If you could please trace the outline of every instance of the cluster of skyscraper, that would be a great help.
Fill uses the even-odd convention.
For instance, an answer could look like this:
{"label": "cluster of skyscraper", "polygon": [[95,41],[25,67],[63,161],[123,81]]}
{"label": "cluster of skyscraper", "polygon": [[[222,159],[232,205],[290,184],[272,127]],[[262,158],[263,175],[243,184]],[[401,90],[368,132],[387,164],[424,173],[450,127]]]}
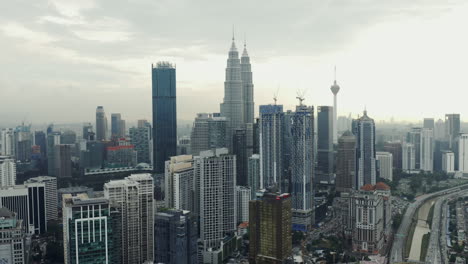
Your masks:
{"label": "cluster of skyscraper", "polygon": [[[425,118],[423,127],[412,128],[403,140],[384,142],[382,149],[376,150],[376,125],[365,109],[362,116],[349,122],[347,118],[337,119],[337,95],[340,89],[336,79],[330,88],[334,96],[334,106],[307,106],[301,96],[294,110],[285,110],[274,97],[274,104],[259,105],[258,119],[255,115],[253,75],[246,43],[240,57],[233,37],[226,65],[223,100],[218,112],[197,114],[189,137],[177,137],[176,67],[167,61],[151,65],[152,81],[152,123],[138,119],[138,126],[127,129],[120,113],[112,113],[110,130],[103,106],[97,106],[95,128],[89,123],[84,124],[81,139],[71,130],[57,131],[51,124],[46,131],[31,132],[28,126],[2,130],[0,134],[0,217],[7,219],[6,230],[11,238],[23,238],[27,233],[42,234],[47,231],[47,222],[58,218],[57,207],[62,207],[63,240],[65,263],[222,263],[236,252],[248,227],[250,239],[249,261],[253,263],[282,263],[291,257],[292,244],[291,231],[310,231],[315,223],[315,194],[318,186],[335,186],[340,195],[335,201],[344,234],[353,241],[353,251],[369,254],[381,253],[386,242],[390,238],[391,212],[389,187],[377,179],[393,180],[393,168],[411,173],[439,171],[468,173],[468,134],[460,134],[460,115],[447,115],[445,122]],[[78,179],[103,189],[102,195],[92,195],[85,188],[57,190],[57,180],[69,183]],[[17,169],[25,170],[24,163],[36,169],[45,168],[48,175],[29,179],[17,186]],[[1,242],[11,246],[10,263],[24,263],[19,252],[18,239]]]}

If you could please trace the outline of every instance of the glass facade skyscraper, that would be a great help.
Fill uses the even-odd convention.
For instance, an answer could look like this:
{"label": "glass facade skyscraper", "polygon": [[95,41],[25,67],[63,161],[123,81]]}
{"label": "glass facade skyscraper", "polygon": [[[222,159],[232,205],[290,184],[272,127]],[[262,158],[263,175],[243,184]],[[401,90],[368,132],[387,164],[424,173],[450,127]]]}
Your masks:
{"label": "glass facade skyscraper", "polygon": [[177,154],[177,125],[176,102],[176,71],[175,66],[167,62],[159,62],[154,66],[152,64],[152,90],[153,132],[153,165],[155,173],[164,173],[165,161]]}
{"label": "glass facade skyscraper", "polygon": [[333,108],[330,106],[319,106],[317,110],[317,137],[317,182],[331,184],[333,180],[333,164],[334,160],[333,145]]}
{"label": "glass facade skyscraper", "polygon": [[375,125],[374,120],[367,116],[367,111],[364,111],[364,115],[358,119],[354,120],[352,125],[353,129],[353,133],[356,137],[356,176],[355,183],[354,187],[359,190],[363,185],[367,184],[376,185],[376,162],[375,139]]}

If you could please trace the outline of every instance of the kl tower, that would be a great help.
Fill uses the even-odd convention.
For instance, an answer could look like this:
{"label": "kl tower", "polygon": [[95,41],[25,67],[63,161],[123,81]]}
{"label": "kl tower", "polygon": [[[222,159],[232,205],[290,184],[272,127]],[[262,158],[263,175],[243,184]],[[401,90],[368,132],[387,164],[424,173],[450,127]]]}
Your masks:
{"label": "kl tower", "polygon": [[337,83],[336,78],[336,68],[335,66],[334,75],[334,83],[330,88],[334,96],[333,115],[333,143],[336,144],[337,144],[338,139],[337,122],[337,95],[340,89],[340,87]]}

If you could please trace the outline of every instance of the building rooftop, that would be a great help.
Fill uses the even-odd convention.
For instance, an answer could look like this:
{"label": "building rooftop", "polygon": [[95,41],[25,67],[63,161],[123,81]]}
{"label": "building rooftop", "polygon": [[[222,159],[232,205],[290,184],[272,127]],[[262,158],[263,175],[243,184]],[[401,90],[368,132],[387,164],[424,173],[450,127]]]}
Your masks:
{"label": "building rooftop", "polygon": [[386,184],[382,182],[378,182],[377,184],[376,182],[375,189],[378,190],[390,190],[390,187]]}
{"label": "building rooftop", "polygon": [[375,189],[373,185],[370,184],[366,184],[360,188],[361,190],[368,191],[373,191]]}
{"label": "building rooftop", "polygon": [[11,218],[15,216],[15,214],[7,208],[5,207],[0,207],[0,218]]}

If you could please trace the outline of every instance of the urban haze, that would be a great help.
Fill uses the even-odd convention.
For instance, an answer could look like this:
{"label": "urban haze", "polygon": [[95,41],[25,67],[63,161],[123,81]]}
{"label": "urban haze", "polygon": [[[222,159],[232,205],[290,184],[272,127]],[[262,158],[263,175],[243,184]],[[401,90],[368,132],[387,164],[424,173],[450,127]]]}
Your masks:
{"label": "urban haze", "polygon": [[143,0],[131,1],[87,0],[77,1],[39,0],[2,2],[0,21],[0,170],[0,264],[209,264],[232,263],[274,264],[317,263],[468,263],[468,131],[465,84],[468,57],[466,32],[468,5],[464,0],[325,1],[283,1]]}

